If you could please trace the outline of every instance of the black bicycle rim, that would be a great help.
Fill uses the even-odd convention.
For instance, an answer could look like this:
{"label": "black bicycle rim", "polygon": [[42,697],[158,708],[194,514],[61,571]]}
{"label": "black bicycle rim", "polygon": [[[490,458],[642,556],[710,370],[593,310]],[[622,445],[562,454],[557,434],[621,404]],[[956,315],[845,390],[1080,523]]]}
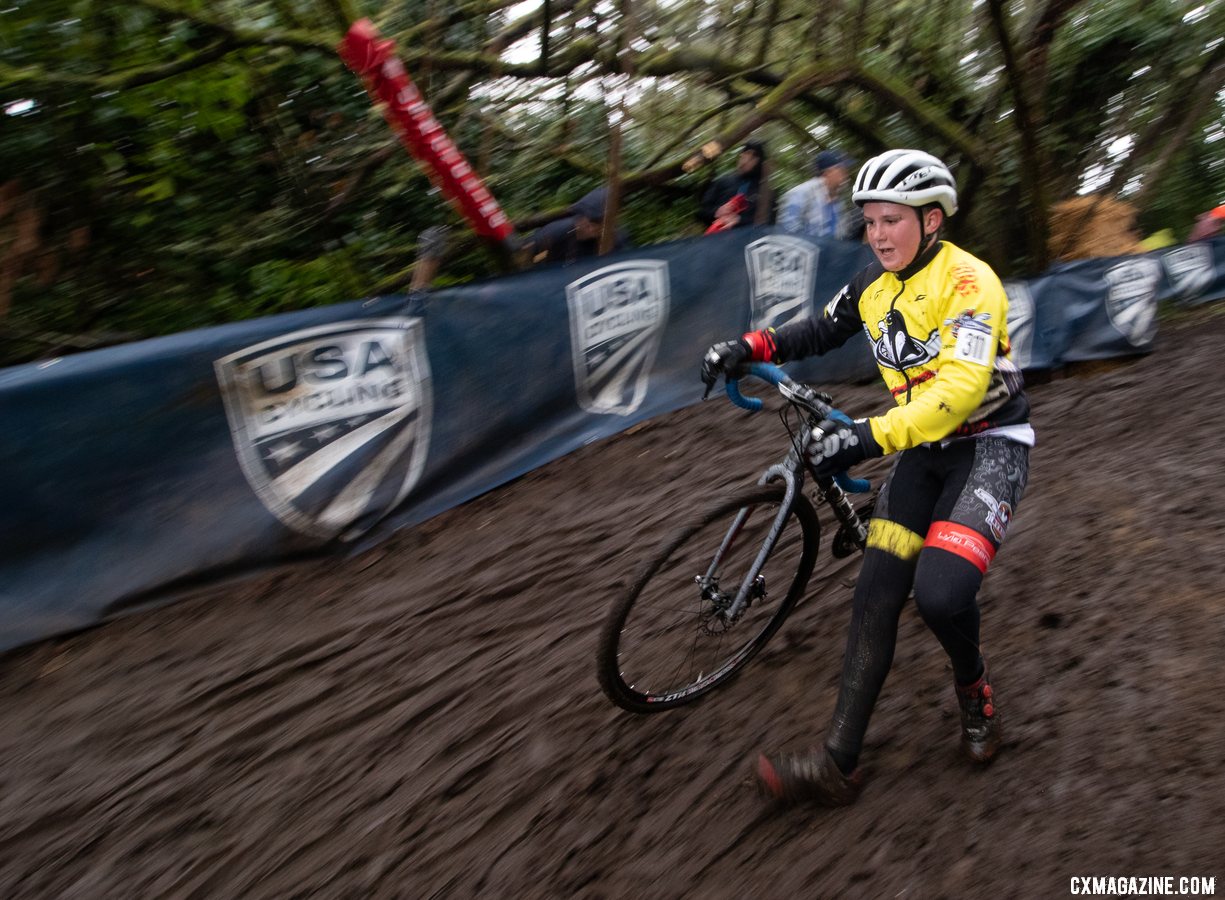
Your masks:
{"label": "black bicycle rim", "polygon": [[611,611],[601,637],[598,670],[602,689],[616,705],[637,713],[658,712],[692,702],[735,676],[775,633],[803,593],[815,563],[819,540],[818,517],[806,497],[797,496],[775,548],[762,569],[764,590],[734,622],[719,616],[719,600],[704,599],[696,578],[705,573],[737,511],[747,506],[753,510],[718,573],[721,595],[734,594],[763,543],[785,494],[782,484],[746,487],[714,502],[671,535],[659,551],[651,555]]}

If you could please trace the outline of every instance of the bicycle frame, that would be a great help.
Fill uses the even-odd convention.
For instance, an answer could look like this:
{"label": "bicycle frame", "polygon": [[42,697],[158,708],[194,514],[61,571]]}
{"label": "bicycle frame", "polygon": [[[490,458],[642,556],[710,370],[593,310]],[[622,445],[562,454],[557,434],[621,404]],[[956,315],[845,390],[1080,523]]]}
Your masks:
{"label": "bicycle frame", "polygon": [[[611,610],[600,636],[597,673],[604,693],[617,705],[634,713],[652,713],[689,703],[735,675],[769,641],[805,593],[818,561],[821,525],[818,507],[827,503],[837,519],[831,549],[835,561],[866,547],[868,506],[853,506],[847,493],[865,493],[872,485],[841,472],[819,477],[807,463],[811,442],[826,440],[820,425],[827,419],[850,421],[831,406],[833,398],[791,379],[777,366],[755,362],[746,371],[775,385],[788,404],[783,416],[789,439],[787,456],[762,471],[756,485],[742,485],[695,510],[646,561]],[[740,396],[734,377],[725,383],[730,400],[753,411],[763,408],[762,400]],[[841,568],[837,565],[822,572],[823,580],[835,576]],[[791,406],[799,413],[798,419],[789,415]]]}
{"label": "bicycle frame", "polygon": [[[820,418],[828,414],[828,408],[823,410],[809,402],[808,391],[778,371],[766,379],[773,381],[788,400],[806,412],[808,424],[803,442],[799,447],[793,446],[784,460],[768,468],[758,480],[758,485],[782,480],[785,484],[784,499],[753,563],[740,585],[734,598],[723,614],[733,622],[743,613],[758,582],[761,571],[772,552],[786,522],[791,515],[796,496],[802,491],[807,468],[803,461],[803,453]],[[842,527],[861,550],[866,544],[867,528],[852,505],[845,491],[833,477],[818,477],[814,476],[814,481],[823,501],[830,506]],[[715,574],[748,518],[750,511],[747,507],[738,512],[705,574],[698,579],[704,595],[711,589]]]}

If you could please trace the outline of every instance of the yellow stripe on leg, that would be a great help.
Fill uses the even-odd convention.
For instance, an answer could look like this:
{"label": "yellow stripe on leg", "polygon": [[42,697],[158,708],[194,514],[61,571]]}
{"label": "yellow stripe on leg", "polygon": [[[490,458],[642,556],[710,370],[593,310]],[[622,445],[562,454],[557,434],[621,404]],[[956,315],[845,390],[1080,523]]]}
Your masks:
{"label": "yellow stripe on leg", "polygon": [[880,549],[905,561],[911,561],[918,557],[925,541],[921,535],[897,523],[883,519],[875,518],[870,521],[866,547]]}

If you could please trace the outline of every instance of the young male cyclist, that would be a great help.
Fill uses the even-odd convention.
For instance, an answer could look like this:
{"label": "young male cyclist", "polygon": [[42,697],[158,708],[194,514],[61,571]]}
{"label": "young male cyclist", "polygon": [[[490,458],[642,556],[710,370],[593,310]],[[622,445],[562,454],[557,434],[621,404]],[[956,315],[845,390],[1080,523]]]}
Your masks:
{"label": "young male cyclist", "polygon": [[1010,360],[1006,325],[1007,299],[1000,281],[988,265],[940,237],[941,225],[958,210],[955,181],[939,159],[916,150],[891,150],[867,161],[857,175],[851,200],[863,209],[867,240],[877,258],[838,293],[819,316],[714,345],[703,358],[702,377],[709,388],[720,375],[736,377],[750,361],[784,362],[831,351],[861,329],[867,332],[881,374],[898,405],[882,415],[847,423],[826,419],[818,427],[825,437],[811,442],[807,461],[819,475],[831,474],[873,457],[897,453],[897,460],[877,499],[855,595],[837,705],[823,745],[807,753],[759,756],[757,774],[762,792],[781,801],[841,805],[854,801],[862,784],[858,761],[869,719],[892,662],[901,610],[912,589],[918,611],[950,658],[961,715],[961,746],[972,762],[991,761],[1002,741],[996,700],[979,644],[980,617],[976,594],[1024,492],[1033,437],[1021,376]]}

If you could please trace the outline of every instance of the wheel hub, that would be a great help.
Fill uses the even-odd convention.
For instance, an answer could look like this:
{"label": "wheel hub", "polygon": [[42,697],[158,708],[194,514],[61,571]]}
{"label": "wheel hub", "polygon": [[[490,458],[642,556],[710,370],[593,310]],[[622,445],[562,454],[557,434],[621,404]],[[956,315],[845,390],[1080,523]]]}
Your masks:
{"label": "wheel hub", "polygon": [[707,580],[700,576],[694,579],[701,586],[701,597],[704,603],[700,616],[701,630],[705,635],[716,635],[725,633],[740,620],[754,602],[767,596],[765,577],[759,574],[749,589],[745,602],[734,615],[729,615],[730,609],[735,599],[734,593],[720,591],[717,576]]}

